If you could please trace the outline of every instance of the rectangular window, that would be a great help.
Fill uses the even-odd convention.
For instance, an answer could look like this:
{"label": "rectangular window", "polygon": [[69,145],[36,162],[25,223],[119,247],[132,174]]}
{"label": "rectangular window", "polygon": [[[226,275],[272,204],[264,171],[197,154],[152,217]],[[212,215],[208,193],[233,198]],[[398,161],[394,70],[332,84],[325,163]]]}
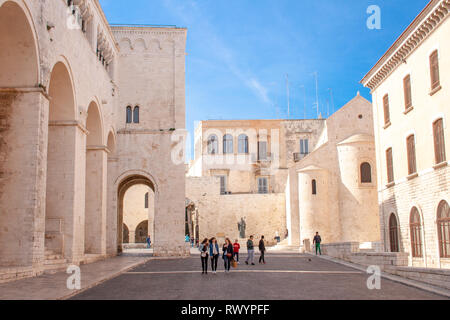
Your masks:
{"label": "rectangular window", "polygon": [[301,139],[300,142],[300,154],[303,155],[308,155],[309,153],[309,140],[307,139]]}
{"label": "rectangular window", "polygon": [[446,159],[445,146],[444,134],[443,119],[440,119],[433,123],[434,146],[435,150],[435,156],[436,164],[438,164],[442,163],[447,160]]}
{"label": "rectangular window", "polygon": [[431,88],[432,90],[437,88],[440,84],[439,64],[438,57],[438,51],[436,50],[431,54],[430,59],[430,66],[431,84]]}
{"label": "rectangular window", "polygon": [[387,169],[388,183],[392,183],[394,180],[394,176],[393,159],[393,155],[392,148],[389,148],[386,152]]}
{"label": "rectangular window", "polygon": [[414,134],[412,135],[407,138],[407,146],[408,166],[408,172],[410,175],[415,173],[417,172],[416,161],[415,139],[415,138]]}
{"label": "rectangular window", "polygon": [[268,178],[266,177],[259,177],[258,180],[258,193],[263,194],[267,194],[268,192]]}
{"label": "rectangular window", "polygon": [[383,98],[384,117],[385,125],[388,125],[390,122],[390,118],[389,101],[389,96],[387,95],[386,94]]}
{"label": "rectangular window", "polygon": [[226,176],[220,176],[220,190],[221,194],[226,194],[227,192],[227,181]]}
{"label": "rectangular window", "polygon": [[412,99],[411,84],[411,80],[410,75],[409,75],[405,77],[403,83],[404,81],[404,93],[405,105],[405,109],[410,109],[408,108],[412,107]]}
{"label": "rectangular window", "polygon": [[261,142],[258,142],[258,159],[261,160],[266,160],[267,158],[267,142],[263,141],[259,141]]}

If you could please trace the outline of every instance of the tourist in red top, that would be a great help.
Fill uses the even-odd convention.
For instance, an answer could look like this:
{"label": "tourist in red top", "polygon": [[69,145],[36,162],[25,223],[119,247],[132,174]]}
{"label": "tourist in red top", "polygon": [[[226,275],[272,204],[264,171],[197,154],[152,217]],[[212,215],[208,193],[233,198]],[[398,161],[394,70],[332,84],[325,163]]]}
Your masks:
{"label": "tourist in red top", "polygon": [[236,239],[234,244],[233,245],[234,258],[237,263],[239,264],[239,255],[240,245],[237,239]]}

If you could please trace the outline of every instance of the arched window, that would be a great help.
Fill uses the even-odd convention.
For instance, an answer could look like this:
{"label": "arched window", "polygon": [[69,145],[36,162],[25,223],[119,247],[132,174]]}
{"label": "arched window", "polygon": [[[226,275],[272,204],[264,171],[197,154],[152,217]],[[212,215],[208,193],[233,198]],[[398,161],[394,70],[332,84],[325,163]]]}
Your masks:
{"label": "arched window", "polygon": [[137,124],[138,124],[140,120],[139,119],[139,110],[140,110],[139,106],[137,106],[134,108],[133,115],[133,122]]}
{"label": "arched window", "polygon": [[248,136],[244,134],[241,134],[238,138],[238,153],[241,154],[247,154],[249,153]]}
{"label": "arched window", "polygon": [[131,106],[128,106],[126,109],[126,123],[132,123],[132,110]]}
{"label": "arched window", "polygon": [[372,175],[371,166],[369,163],[365,162],[361,164],[360,169],[361,179],[361,183],[372,183]]}
{"label": "arched window", "polygon": [[317,183],[315,179],[313,180],[312,181],[312,194],[315,195],[317,194]]}
{"label": "arched window", "polygon": [[218,139],[216,135],[212,135],[210,136],[209,136],[207,144],[208,152],[208,154],[217,154],[218,152]]}
{"label": "arched window", "polygon": [[415,206],[411,211],[410,220],[410,229],[411,239],[412,257],[421,257],[423,256],[422,251],[423,242],[422,241],[422,231],[421,220],[420,215],[418,210]]}
{"label": "arched window", "polygon": [[149,195],[148,191],[145,195],[145,209],[148,209],[149,207]]}
{"label": "arched window", "polygon": [[225,154],[229,154],[233,153],[233,136],[228,134],[223,137],[223,153]]}
{"label": "arched window", "polygon": [[449,204],[445,201],[441,201],[438,208],[437,221],[438,233],[440,253],[440,258],[450,258],[450,209]]}
{"label": "arched window", "polygon": [[398,228],[398,224],[397,219],[394,213],[392,213],[389,220],[389,228],[390,244],[390,248],[391,252],[399,252],[399,247]]}

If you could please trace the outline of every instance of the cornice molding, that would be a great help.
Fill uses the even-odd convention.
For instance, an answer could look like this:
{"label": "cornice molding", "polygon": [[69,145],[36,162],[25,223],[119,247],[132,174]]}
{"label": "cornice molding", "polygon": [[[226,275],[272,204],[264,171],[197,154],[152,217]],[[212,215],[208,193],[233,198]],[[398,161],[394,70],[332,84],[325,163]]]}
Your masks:
{"label": "cornice molding", "polygon": [[430,34],[441,25],[450,14],[450,0],[432,0],[389,49],[370,71],[364,77],[360,82],[366,87],[370,88],[373,91],[402,63],[410,56],[421,43],[427,39]]}

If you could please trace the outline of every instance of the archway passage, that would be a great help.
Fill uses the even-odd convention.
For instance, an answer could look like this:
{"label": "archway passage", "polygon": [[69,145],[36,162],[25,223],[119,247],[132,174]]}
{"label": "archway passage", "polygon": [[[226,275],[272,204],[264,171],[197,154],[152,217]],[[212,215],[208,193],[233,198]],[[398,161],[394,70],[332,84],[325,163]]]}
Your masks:
{"label": "archway passage", "polygon": [[149,224],[148,220],[144,220],[146,221],[142,221],[137,227],[135,233],[135,243],[145,243],[149,233],[148,231]]}
{"label": "archway passage", "polygon": [[42,213],[40,201],[36,200],[44,196],[43,191],[39,186],[45,183],[43,176],[39,174],[37,169],[42,169],[37,155],[44,155],[45,146],[38,133],[43,131],[42,124],[38,119],[44,118],[44,112],[47,101],[36,89],[39,81],[39,66],[36,39],[31,23],[23,9],[13,1],[6,1],[0,7],[0,254],[0,266],[10,267],[15,266],[28,266],[36,262],[36,253],[42,249],[43,231],[43,223],[32,223]]}
{"label": "archway passage", "polygon": [[76,168],[76,145],[77,133],[75,109],[75,101],[70,74],[65,64],[58,62],[54,67],[51,74],[49,92],[51,99],[49,109],[49,117],[47,159],[46,205],[45,226],[45,247],[47,256],[61,255],[71,259],[73,252],[75,230],[74,219],[76,204],[75,192]]}
{"label": "archway passage", "polygon": [[[122,225],[127,218],[129,229],[129,240],[138,243],[145,243],[147,235],[150,235],[152,243],[154,243],[154,222],[156,203],[156,189],[154,183],[149,179],[140,175],[134,175],[124,179],[119,185],[118,190],[118,226]],[[117,244],[119,253],[123,251],[122,245],[124,242],[122,229],[117,236]],[[148,216],[144,219],[138,217],[142,217],[143,212]],[[148,198],[145,194],[149,194]]]}

